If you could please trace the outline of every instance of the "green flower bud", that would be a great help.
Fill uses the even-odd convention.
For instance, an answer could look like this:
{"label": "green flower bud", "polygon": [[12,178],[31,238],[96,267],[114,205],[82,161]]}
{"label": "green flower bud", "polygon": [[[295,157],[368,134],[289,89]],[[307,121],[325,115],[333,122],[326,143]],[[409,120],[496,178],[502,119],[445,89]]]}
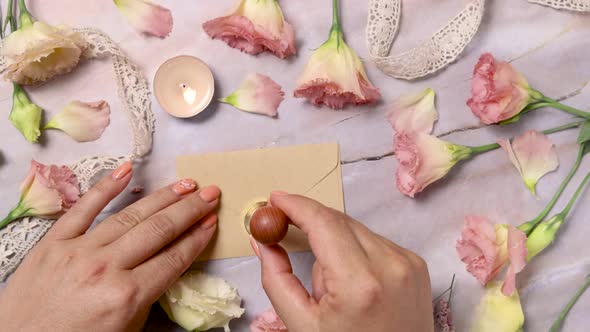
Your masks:
{"label": "green flower bud", "polygon": [[558,214],[550,219],[541,223],[536,227],[528,238],[526,243],[527,247],[527,261],[530,261],[534,257],[540,253],[546,248],[555,240],[556,234],[564,221],[564,217],[562,214]]}
{"label": "green flower bud", "polygon": [[31,101],[24,90],[19,85],[15,84],[14,86],[13,101],[13,106],[9,118],[13,124],[23,135],[30,143],[36,143],[41,132],[40,131],[42,114],[43,110]]}

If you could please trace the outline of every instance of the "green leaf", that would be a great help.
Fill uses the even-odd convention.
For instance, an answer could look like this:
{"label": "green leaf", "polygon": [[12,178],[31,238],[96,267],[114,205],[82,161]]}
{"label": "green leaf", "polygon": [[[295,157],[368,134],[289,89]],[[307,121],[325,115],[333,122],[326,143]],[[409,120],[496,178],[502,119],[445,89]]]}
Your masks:
{"label": "green leaf", "polygon": [[577,142],[579,144],[584,144],[589,141],[590,141],[590,121],[586,121],[581,127]]}

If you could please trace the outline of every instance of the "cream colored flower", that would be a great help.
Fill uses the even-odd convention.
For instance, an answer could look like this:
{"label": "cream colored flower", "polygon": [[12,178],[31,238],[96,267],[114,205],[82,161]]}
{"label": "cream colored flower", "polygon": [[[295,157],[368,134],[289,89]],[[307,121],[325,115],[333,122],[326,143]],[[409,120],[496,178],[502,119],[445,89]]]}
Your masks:
{"label": "cream colored flower", "polygon": [[5,79],[21,84],[32,84],[46,81],[57,75],[68,73],[76,67],[80,60],[82,55],[88,44],[79,33],[66,26],[52,26],[39,21],[32,23],[23,24],[21,28],[9,35],[4,41],[1,53],[7,60],[7,68],[4,75]]}
{"label": "cream colored flower", "polygon": [[476,319],[470,332],[521,332],[525,319],[521,305],[519,296],[516,292],[511,296],[506,296],[502,294],[500,283],[490,283],[482,300],[479,306]]}
{"label": "cream colored flower", "polygon": [[220,278],[208,275],[204,273],[196,271],[189,271],[176,281],[158,301],[171,320],[172,320],[188,331],[205,331],[214,328],[223,327],[226,332],[230,331],[229,323],[232,319],[241,317],[245,310],[240,307],[241,299],[236,289]]}

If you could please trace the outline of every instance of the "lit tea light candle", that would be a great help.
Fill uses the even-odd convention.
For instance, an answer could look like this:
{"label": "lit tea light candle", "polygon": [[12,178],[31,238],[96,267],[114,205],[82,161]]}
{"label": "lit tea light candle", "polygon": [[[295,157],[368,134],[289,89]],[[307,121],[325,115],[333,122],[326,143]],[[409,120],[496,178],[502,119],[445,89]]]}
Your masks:
{"label": "lit tea light candle", "polygon": [[209,68],[204,62],[197,58],[190,56],[179,56],[168,60],[160,66],[156,73],[154,80],[154,92],[157,100],[164,110],[175,117],[186,118],[193,116],[203,111],[210,103],[213,97],[214,91],[214,81],[213,76]]}

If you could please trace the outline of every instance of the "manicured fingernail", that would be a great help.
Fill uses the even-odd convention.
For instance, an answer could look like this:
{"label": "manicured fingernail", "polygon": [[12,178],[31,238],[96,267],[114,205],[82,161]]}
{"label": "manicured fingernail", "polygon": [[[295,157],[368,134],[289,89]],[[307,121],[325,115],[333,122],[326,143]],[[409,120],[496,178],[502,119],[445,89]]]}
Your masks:
{"label": "manicured fingernail", "polygon": [[112,179],[116,181],[121,179],[128,175],[132,170],[132,163],[131,161],[127,161],[119,166],[116,170],[113,171],[112,175]]}
{"label": "manicured fingernail", "polygon": [[221,193],[220,189],[216,186],[209,186],[204,188],[199,192],[199,196],[206,202],[210,203],[214,201],[220,197]]}
{"label": "manicured fingernail", "polygon": [[260,258],[260,250],[258,246],[257,242],[251,235],[250,237],[250,243],[251,245],[253,250],[258,258]]}
{"label": "manicured fingernail", "polygon": [[186,195],[190,193],[194,192],[197,186],[196,182],[192,179],[184,179],[179,181],[174,185],[172,189],[177,195],[182,196]]}
{"label": "manicured fingernail", "polygon": [[202,222],[200,227],[203,229],[209,229],[216,225],[218,220],[218,218],[216,214],[208,216],[203,222]]}
{"label": "manicured fingernail", "polygon": [[274,191],[270,194],[274,196],[284,196],[289,195],[289,193],[282,191]]}

